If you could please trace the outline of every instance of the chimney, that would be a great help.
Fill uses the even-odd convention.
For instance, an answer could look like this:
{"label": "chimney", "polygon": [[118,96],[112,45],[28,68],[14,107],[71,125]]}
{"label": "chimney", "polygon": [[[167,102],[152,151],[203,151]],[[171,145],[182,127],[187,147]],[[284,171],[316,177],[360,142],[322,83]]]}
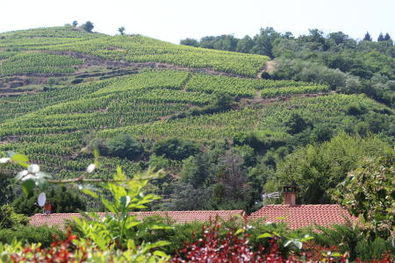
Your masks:
{"label": "chimney", "polygon": [[298,186],[294,183],[292,185],[286,186],[283,187],[283,193],[284,203],[285,205],[289,205],[293,206],[296,205],[296,195],[298,190]]}

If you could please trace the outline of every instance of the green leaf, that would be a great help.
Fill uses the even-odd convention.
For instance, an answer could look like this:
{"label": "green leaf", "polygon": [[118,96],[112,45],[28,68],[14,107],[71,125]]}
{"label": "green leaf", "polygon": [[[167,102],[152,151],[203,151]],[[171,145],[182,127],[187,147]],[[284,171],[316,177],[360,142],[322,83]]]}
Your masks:
{"label": "green leaf", "polygon": [[22,182],[22,186],[23,192],[24,192],[26,196],[27,195],[30,193],[31,193],[35,186],[35,181],[33,179],[29,179],[27,180],[26,180]]}
{"label": "green leaf", "polygon": [[152,249],[154,248],[166,246],[171,244],[170,242],[166,241],[158,241],[156,242],[151,244],[147,244],[146,247],[148,249]]}
{"label": "green leaf", "polygon": [[245,230],[241,228],[239,229],[235,232],[235,235],[237,235],[245,232]]}
{"label": "green leaf", "polygon": [[259,234],[258,239],[263,238],[272,238],[273,236],[273,235],[269,233],[265,233],[260,235]]}
{"label": "green leaf", "polygon": [[128,222],[126,225],[126,228],[129,229],[142,223],[138,221],[130,221],[132,222]]}
{"label": "green leaf", "polygon": [[175,228],[171,226],[159,225],[153,225],[149,227],[149,229],[154,230],[170,230]]}
{"label": "green leaf", "polygon": [[21,154],[15,154],[11,156],[11,160],[14,162],[19,163],[25,163],[29,162],[29,158],[25,155]]}
{"label": "green leaf", "polygon": [[152,253],[156,256],[163,257],[167,257],[167,254],[162,251],[156,251]]}
{"label": "green leaf", "polygon": [[111,202],[104,198],[101,198],[101,201],[106,208],[111,212],[116,213],[116,210],[114,206]]}
{"label": "green leaf", "polygon": [[89,189],[85,189],[87,188],[81,190],[81,191],[86,194],[94,198],[98,198],[98,195],[94,192]]}

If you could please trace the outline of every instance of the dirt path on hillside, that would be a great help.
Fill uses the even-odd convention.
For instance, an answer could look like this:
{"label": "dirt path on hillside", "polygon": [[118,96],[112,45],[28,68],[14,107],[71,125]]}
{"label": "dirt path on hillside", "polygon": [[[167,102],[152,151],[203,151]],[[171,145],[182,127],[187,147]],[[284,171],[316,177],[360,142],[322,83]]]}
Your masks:
{"label": "dirt path on hillside", "polygon": [[191,68],[167,63],[155,62],[133,62],[121,60],[114,60],[100,57],[84,53],[68,51],[47,51],[43,50],[43,52],[60,55],[66,55],[85,60],[84,66],[88,67],[91,66],[102,66],[122,68],[131,67],[137,69],[151,68],[152,69],[171,69],[176,70],[187,71],[197,73],[201,73],[213,75],[217,75],[234,77],[245,78],[249,78],[242,75],[217,71],[209,68]]}
{"label": "dirt path on hillside", "polygon": [[267,104],[277,102],[283,102],[288,101],[294,98],[308,98],[331,95],[335,93],[337,93],[333,91],[328,93],[318,92],[320,93],[302,94],[293,94],[285,96],[281,96],[270,98],[262,98],[261,96],[261,92],[257,91],[256,95],[252,98],[247,98],[243,99],[240,101],[241,105],[245,105],[243,106],[254,104]]}
{"label": "dirt path on hillside", "polygon": [[262,79],[262,75],[265,71],[266,72],[270,74],[271,74],[275,71],[275,67],[276,65],[275,61],[271,60],[267,62],[266,62],[264,67],[257,73],[256,78],[258,79]]}

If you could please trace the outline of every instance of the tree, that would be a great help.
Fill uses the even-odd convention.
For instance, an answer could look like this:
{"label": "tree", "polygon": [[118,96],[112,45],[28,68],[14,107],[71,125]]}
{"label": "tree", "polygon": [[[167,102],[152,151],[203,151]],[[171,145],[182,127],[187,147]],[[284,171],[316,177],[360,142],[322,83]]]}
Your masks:
{"label": "tree", "polygon": [[124,35],[125,27],[121,26],[123,27],[118,28],[118,32],[122,35]]}
{"label": "tree", "polygon": [[199,148],[198,145],[192,142],[176,138],[171,138],[159,142],[155,145],[154,150],[155,154],[159,156],[163,156],[166,158],[173,160],[179,160],[177,161],[183,160],[189,157],[189,156],[197,154],[199,152]]}
{"label": "tree", "polygon": [[188,39],[181,40],[180,43],[182,45],[186,45],[198,47],[199,45],[198,41],[194,39],[190,38],[186,38]]}
{"label": "tree", "polygon": [[78,23],[75,19],[72,23],[73,28],[74,27],[77,27],[78,25]]}
{"label": "tree", "polygon": [[339,45],[346,42],[348,40],[349,36],[340,31],[338,32],[334,32],[329,34],[329,40],[333,40],[334,41],[336,45]]}
{"label": "tree", "polygon": [[263,28],[260,30],[260,34],[259,34],[254,37],[255,46],[252,48],[252,52],[255,53],[268,56],[271,58],[274,58],[273,49],[273,44],[276,39],[280,38],[281,34],[277,32],[271,27],[266,27],[268,28]]}
{"label": "tree", "polygon": [[322,144],[312,144],[298,150],[288,155],[278,166],[275,177],[271,179],[271,184],[276,184],[278,188],[293,182],[299,185],[300,189],[298,200],[302,203],[312,204],[321,203],[329,203],[334,202],[331,193],[346,177],[348,172],[356,169],[361,161],[367,157],[373,157],[382,155],[392,150],[388,144],[374,137],[365,138],[353,137],[345,134],[341,134]]}
{"label": "tree", "polygon": [[140,142],[128,134],[124,133],[122,133],[112,138],[107,142],[108,152],[110,156],[112,156],[129,159],[130,160],[137,160],[141,157],[144,152],[144,149]]}
{"label": "tree", "polygon": [[384,34],[380,33],[377,40],[378,42],[383,41],[385,40],[383,35]]}
{"label": "tree", "polygon": [[293,112],[286,122],[284,123],[289,134],[296,134],[301,132],[308,127],[308,123],[298,114],[294,113]]}
{"label": "tree", "polygon": [[344,182],[338,185],[337,189],[334,194],[335,199],[341,202],[350,212],[350,213],[363,219],[365,228],[367,232],[372,240],[378,236],[386,239],[394,234],[395,220],[395,154],[393,152],[381,157],[365,159],[358,168],[349,173]]}
{"label": "tree", "polygon": [[252,49],[254,45],[254,41],[248,35],[238,41],[236,48],[236,51],[239,52],[247,53],[251,52],[251,48]]}
{"label": "tree", "polygon": [[217,182],[214,186],[214,192],[213,201],[219,209],[243,209],[252,203],[252,193],[250,185],[248,183],[247,172],[244,166],[244,161],[242,157],[233,150],[227,150],[219,161],[219,171],[216,180]]}
{"label": "tree", "polygon": [[93,23],[89,21],[88,21],[82,25],[81,26],[82,29],[87,32],[91,33],[94,27]]}
{"label": "tree", "polygon": [[387,41],[392,41],[392,40],[389,34],[387,32],[385,36],[384,35],[384,40]]}
{"label": "tree", "polygon": [[370,32],[367,32],[364,37],[363,40],[366,41],[372,41],[372,39],[369,33]]}

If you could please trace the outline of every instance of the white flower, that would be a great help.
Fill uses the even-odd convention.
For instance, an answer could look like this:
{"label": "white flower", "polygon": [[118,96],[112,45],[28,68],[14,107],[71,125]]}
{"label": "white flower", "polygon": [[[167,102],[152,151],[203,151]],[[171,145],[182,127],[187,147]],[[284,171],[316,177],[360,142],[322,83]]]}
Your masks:
{"label": "white flower", "polygon": [[33,173],[37,173],[41,170],[40,169],[39,165],[35,164],[32,164],[27,168],[28,172]]}
{"label": "white flower", "polygon": [[24,170],[20,172],[19,172],[16,177],[17,180],[19,180],[23,178],[24,177],[29,174],[28,170]]}
{"label": "white flower", "polygon": [[10,161],[12,159],[8,158],[0,158],[0,164],[4,164]]}
{"label": "white flower", "polygon": [[91,173],[95,170],[96,166],[95,164],[91,164],[87,167],[86,171],[87,173]]}
{"label": "white flower", "polygon": [[32,175],[33,174],[29,174],[22,178],[22,181],[27,181],[25,180],[34,179],[32,180],[36,179],[36,176]]}

